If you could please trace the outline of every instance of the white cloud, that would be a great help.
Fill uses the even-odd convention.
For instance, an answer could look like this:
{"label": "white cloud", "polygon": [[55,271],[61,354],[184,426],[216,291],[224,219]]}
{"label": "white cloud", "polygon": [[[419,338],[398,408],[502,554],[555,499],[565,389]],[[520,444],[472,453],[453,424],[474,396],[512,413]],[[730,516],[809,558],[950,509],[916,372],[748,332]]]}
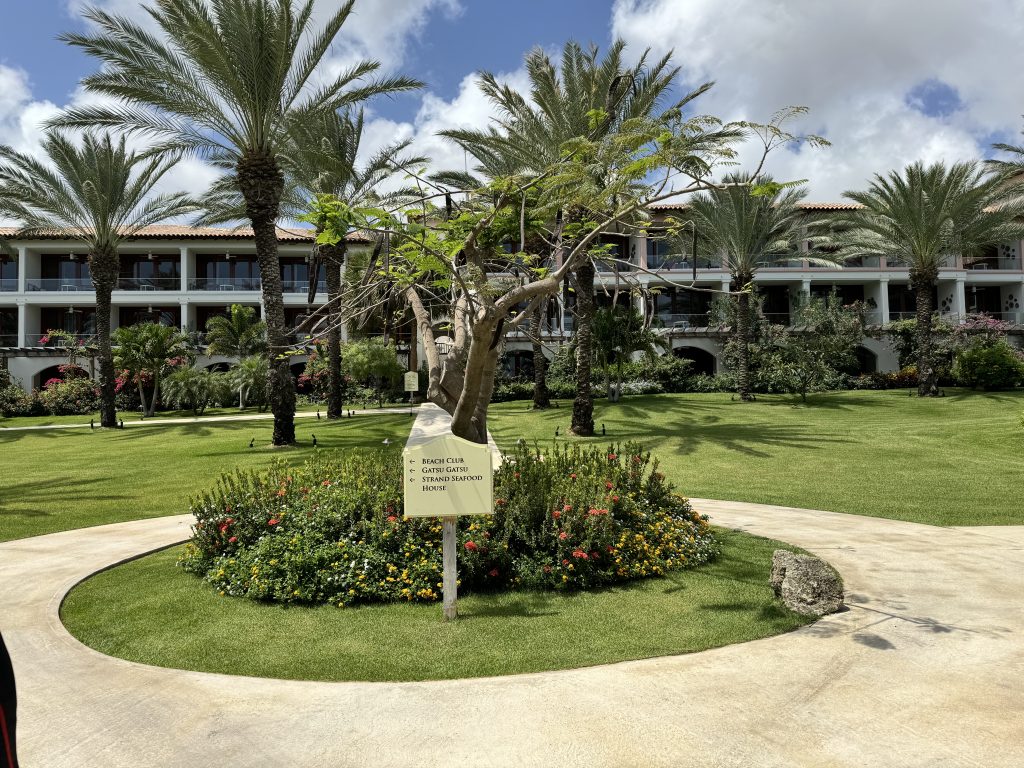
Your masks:
{"label": "white cloud", "polygon": [[[861,0],[855,3],[826,3],[810,0],[771,3],[755,0],[616,0],[612,18],[613,33],[624,38],[634,50],[650,47],[660,54],[672,49],[689,84],[715,80],[717,86],[698,102],[697,110],[729,119],[765,120],[778,108],[794,104],[809,106],[811,113],[794,126],[804,132],[822,133],[834,143],[830,149],[777,153],[768,166],[777,178],[809,178],[812,198],[836,199],[844,189],[861,188],[873,173],[899,168],[912,161],[953,160],[986,155],[992,134],[1015,134],[1021,126],[1020,115],[1024,110],[1024,81],[1010,74],[1024,69],[1024,6],[1014,0],[992,0],[982,3],[936,3],[931,0]],[[956,91],[963,107],[943,116],[930,116],[913,107],[907,93],[929,79],[944,83]]]}

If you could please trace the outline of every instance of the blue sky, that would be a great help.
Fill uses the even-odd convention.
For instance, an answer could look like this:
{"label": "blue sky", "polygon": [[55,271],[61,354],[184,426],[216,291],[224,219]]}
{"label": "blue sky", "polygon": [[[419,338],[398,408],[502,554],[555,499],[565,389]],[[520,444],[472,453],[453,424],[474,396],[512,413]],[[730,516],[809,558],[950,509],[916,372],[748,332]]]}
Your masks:
{"label": "blue sky", "polygon": [[[1017,141],[1024,122],[1024,78],[1014,75],[1024,70],[1024,4],[1018,0],[942,3],[931,0],[784,0],[513,0],[360,0],[333,55],[337,66],[368,55],[381,60],[386,71],[410,74],[428,82],[425,91],[370,105],[366,147],[406,136],[442,167],[462,166],[462,155],[435,135],[445,128],[487,125],[491,107],[473,84],[475,71],[489,68],[523,89],[522,55],[535,44],[555,52],[570,38],[606,46],[615,35],[623,38],[634,55],[649,47],[658,55],[673,50],[676,63],[683,67],[682,87],[714,79],[717,86],[697,103],[697,110],[726,119],[767,120],[775,110],[795,103],[810,108],[809,115],[791,129],[824,134],[834,145],[825,151],[803,147],[775,154],[767,166],[777,179],[808,179],[812,199],[837,199],[844,190],[862,188],[873,173],[884,173],[913,161],[956,160],[989,155],[993,141]],[[77,12],[86,1],[141,20],[141,0],[6,0],[0,62],[0,141],[27,152],[38,149],[39,123],[69,104],[90,99],[75,88],[94,63],[55,39],[59,32],[83,28]],[[194,162],[181,164],[166,183],[197,192],[212,178],[210,169]],[[321,10],[337,7],[338,0],[317,0]],[[740,158],[750,164],[757,149],[750,146]]]}

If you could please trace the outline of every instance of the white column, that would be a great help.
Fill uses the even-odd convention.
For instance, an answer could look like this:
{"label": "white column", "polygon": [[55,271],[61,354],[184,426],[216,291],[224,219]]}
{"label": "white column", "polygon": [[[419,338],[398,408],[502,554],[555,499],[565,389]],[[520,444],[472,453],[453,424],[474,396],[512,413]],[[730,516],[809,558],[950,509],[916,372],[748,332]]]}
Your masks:
{"label": "white column", "polygon": [[180,313],[180,329],[183,333],[189,329],[189,301],[185,298],[179,299]]}
{"label": "white column", "polygon": [[18,273],[16,290],[20,293],[24,293],[27,289],[28,253],[28,249],[23,246],[18,246]]}
{"label": "white column", "polygon": [[26,300],[19,299],[17,305],[17,346],[22,347],[27,347],[27,311]]}
{"label": "white column", "polygon": [[963,322],[966,312],[965,277],[958,277],[955,283],[953,293],[953,304],[952,311],[957,323]]}
{"label": "white column", "polygon": [[635,246],[637,254],[637,263],[640,269],[644,270],[648,269],[647,260],[647,239],[646,232],[635,236],[632,241]]}
{"label": "white column", "polygon": [[180,291],[185,294],[188,290],[189,282],[194,275],[194,256],[187,247],[180,247]]}

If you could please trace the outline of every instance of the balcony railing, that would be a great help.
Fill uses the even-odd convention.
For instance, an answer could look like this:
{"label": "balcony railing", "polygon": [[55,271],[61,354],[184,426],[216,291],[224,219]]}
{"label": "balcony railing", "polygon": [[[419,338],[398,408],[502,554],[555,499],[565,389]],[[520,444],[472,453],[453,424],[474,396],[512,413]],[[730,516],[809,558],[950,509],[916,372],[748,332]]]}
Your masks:
{"label": "balcony railing", "polygon": [[5,278],[0,280],[0,292],[13,292],[18,290],[18,280],[15,278]]}
{"label": "balcony railing", "polygon": [[914,319],[916,316],[916,311],[890,311],[888,321],[891,322]]}
{"label": "balcony railing", "polygon": [[657,317],[662,326],[666,328],[685,329],[707,327],[709,322],[709,313],[659,313]]}
{"label": "balcony railing", "polygon": [[259,291],[261,287],[261,278],[215,278],[203,277],[190,279],[188,283],[189,290],[204,291],[223,291],[238,292]]}
{"label": "balcony railing", "polygon": [[[693,271],[693,261],[683,257],[675,258],[671,257],[653,256],[649,255],[647,263],[648,270],[655,271],[661,270],[666,271]],[[697,259],[697,269],[712,269],[717,270],[722,268],[721,261],[708,259]]]}
{"label": "balcony railing", "polygon": [[13,347],[18,345],[18,338],[17,334],[0,334],[0,347]]}
{"label": "balcony railing", "polygon": [[117,290],[134,291],[175,291],[180,290],[181,284],[181,279],[177,277],[122,277],[118,279]]}
{"label": "balcony railing", "polygon": [[82,292],[94,290],[92,280],[88,278],[42,278],[28,281],[27,285],[28,291]]}
{"label": "balcony railing", "polygon": [[965,269],[970,270],[997,270],[1020,271],[1022,267],[1021,259],[1017,258],[985,258],[969,262],[965,262]]}
{"label": "balcony railing", "polygon": [[791,260],[769,261],[759,261],[757,266],[761,269],[804,269],[804,263],[802,259],[789,259]]}
{"label": "balcony railing", "polygon": [[623,260],[621,261],[613,259],[595,259],[594,261],[597,273],[629,272],[636,269],[635,265]]}
{"label": "balcony railing", "polygon": [[[308,292],[310,283],[308,281],[282,281],[282,287],[283,293],[300,293],[304,294]],[[326,292],[327,289],[325,281],[318,281],[316,285],[317,293],[320,294]]]}

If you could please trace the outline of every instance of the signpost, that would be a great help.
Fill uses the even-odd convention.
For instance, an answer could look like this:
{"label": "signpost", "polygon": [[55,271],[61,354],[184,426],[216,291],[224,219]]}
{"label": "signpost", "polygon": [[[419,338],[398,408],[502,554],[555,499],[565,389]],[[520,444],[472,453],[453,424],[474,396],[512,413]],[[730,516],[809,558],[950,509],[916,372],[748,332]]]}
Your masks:
{"label": "signpost", "polygon": [[457,566],[456,517],[460,515],[489,514],[493,512],[493,456],[491,448],[448,434],[406,448],[403,452],[404,512],[406,517],[441,517],[443,526],[443,613],[446,620],[456,619]]}
{"label": "signpost", "polygon": [[415,371],[409,371],[404,376],[404,390],[410,393],[409,397],[410,407],[410,415],[412,415],[413,397],[413,393],[417,392],[419,387],[419,374]]}

